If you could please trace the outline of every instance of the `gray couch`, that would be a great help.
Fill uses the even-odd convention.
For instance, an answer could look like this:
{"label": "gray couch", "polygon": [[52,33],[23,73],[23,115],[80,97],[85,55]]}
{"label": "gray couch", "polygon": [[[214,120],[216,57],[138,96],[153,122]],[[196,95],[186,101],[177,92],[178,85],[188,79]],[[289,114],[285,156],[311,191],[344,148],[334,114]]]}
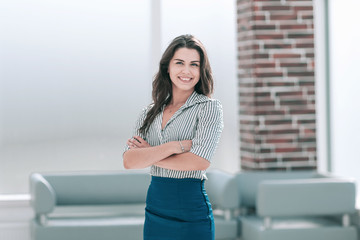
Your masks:
{"label": "gray couch", "polygon": [[[237,239],[248,240],[333,240],[337,239],[356,240],[356,228],[350,223],[350,217],[355,211],[355,184],[352,180],[309,172],[240,172],[236,174],[231,174],[216,170],[209,170],[207,174],[206,189],[214,210],[215,220],[215,240],[233,240]],[[43,174],[35,173],[30,176],[31,202],[36,216],[31,222],[31,228],[32,240],[55,240],[66,239],[111,240],[115,239],[130,240],[141,240],[142,236],[146,192],[151,178],[147,172],[126,170],[121,172],[93,173],[53,173]]]}
{"label": "gray couch", "polygon": [[[128,171],[101,173],[49,173],[45,174],[35,173],[30,176],[31,204],[36,216],[31,222],[31,240],[77,240],[81,239],[92,240],[143,240],[144,209],[147,189],[151,179],[148,172],[127,170]],[[236,186],[235,178],[223,172],[214,170],[208,173],[209,180],[205,184],[216,214],[215,218],[216,240],[223,240],[237,239],[237,220],[231,217],[231,213],[237,208],[239,196],[235,190]]]}
{"label": "gray couch", "polygon": [[356,191],[355,182],[350,179],[345,179],[338,177],[306,171],[302,172],[241,172],[236,175],[238,190],[240,197],[240,202],[239,207],[242,213],[239,217],[241,239],[246,240],[344,240],[356,240],[357,236],[356,229],[350,221],[351,217],[356,211],[355,207]]}

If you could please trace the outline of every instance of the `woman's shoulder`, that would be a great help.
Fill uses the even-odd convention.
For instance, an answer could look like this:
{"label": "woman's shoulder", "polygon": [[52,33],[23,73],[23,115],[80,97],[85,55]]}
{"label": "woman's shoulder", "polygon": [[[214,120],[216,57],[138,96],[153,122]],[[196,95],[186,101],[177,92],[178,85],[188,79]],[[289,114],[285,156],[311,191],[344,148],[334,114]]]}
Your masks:
{"label": "woman's shoulder", "polygon": [[205,100],[200,103],[204,104],[206,108],[213,108],[222,109],[222,105],[220,100],[215,98],[210,97],[203,95],[205,97],[203,98]]}
{"label": "woman's shoulder", "polygon": [[196,93],[195,91],[194,95],[195,95],[193,103],[194,102],[200,104],[202,104],[206,106],[209,106],[222,107],[221,101],[218,99],[210,97],[200,93]]}
{"label": "woman's shoulder", "polygon": [[204,95],[203,101],[202,101],[198,104],[201,106],[199,110],[200,110],[199,114],[201,115],[199,116],[219,116],[221,117],[223,113],[223,108],[220,100],[215,98],[208,97]]}

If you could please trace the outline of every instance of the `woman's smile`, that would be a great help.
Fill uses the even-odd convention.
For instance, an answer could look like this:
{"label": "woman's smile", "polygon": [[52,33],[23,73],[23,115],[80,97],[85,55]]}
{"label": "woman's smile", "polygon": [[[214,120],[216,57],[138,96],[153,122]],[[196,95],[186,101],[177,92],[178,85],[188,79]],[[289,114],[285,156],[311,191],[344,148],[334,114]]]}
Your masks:
{"label": "woman's smile", "polygon": [[181,81],[185,83],[189,83],[192,79],[193,78],[187,77],[178,77]]}

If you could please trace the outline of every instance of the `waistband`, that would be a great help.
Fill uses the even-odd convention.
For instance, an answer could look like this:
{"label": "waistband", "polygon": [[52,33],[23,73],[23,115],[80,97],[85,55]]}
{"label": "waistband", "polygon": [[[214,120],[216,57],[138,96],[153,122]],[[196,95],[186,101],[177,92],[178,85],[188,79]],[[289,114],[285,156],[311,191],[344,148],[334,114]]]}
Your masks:
{"label": "waistband", "polygon": [[172,178],[164,177],[152,176],[151,181],[156,182],[161,182],[178,183],[201,183],[205,181],[205,179],[189,178]]}

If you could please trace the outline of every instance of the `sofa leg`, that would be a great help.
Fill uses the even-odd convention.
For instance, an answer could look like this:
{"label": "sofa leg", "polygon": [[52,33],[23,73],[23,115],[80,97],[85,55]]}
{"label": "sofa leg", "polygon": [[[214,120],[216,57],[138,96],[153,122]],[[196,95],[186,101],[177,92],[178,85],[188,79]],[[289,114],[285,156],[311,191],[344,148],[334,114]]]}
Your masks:
{"label": "sofa leg", "polygon": [[37,216],[39,224],[43,226],[47,225],[47,218],[46,214],[42,214]]}
{"label": "sofa leg", "polygon": [[228,209],[224,211],[224,216],[225,220],[229,221],[229,219],[230,221],[232,217],[231,210],[228,210]]}
{"label": "sofa leg", "polygon": [[270,229],[272,224],[271,222],[271,218],[269,217],[264,217],[264,228],[266,229]]}
{"label": "sofa leg", "polygon": [[350,225],[350,215],[348,214],[344,214],[342,217],[342,225],[345,227],[349,227]]}

